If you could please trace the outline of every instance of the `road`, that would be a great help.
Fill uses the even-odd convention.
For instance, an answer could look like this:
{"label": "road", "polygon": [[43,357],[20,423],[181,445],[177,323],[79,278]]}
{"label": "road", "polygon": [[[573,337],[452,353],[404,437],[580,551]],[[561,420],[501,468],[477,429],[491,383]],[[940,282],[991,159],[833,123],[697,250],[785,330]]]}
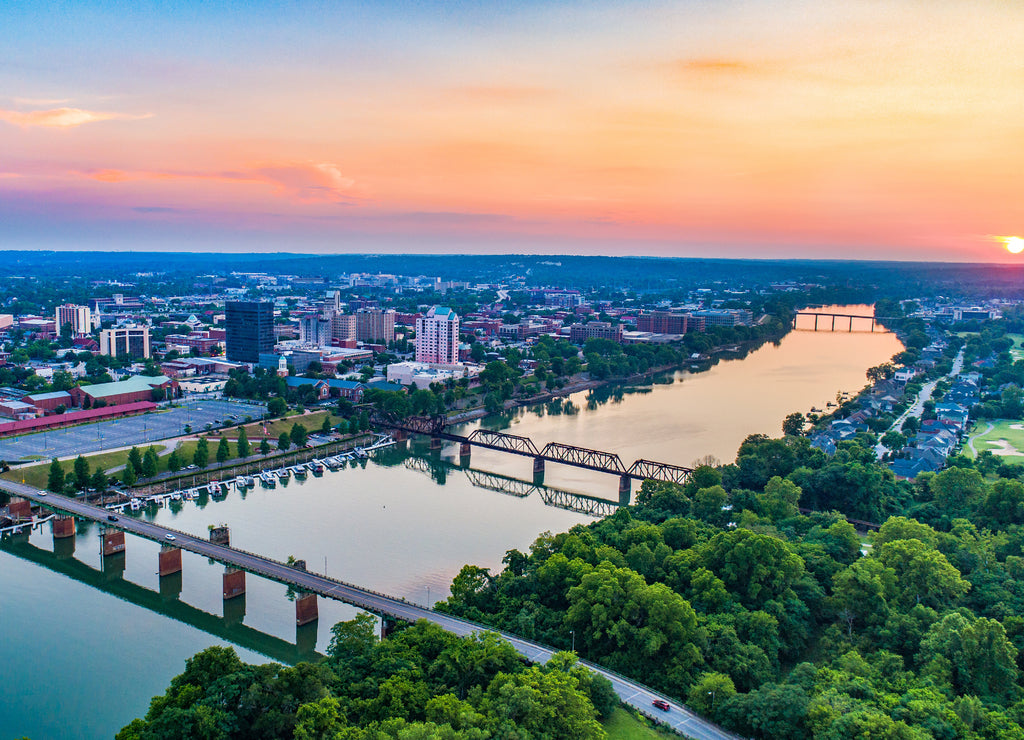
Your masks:
{"label": "road", "polygon": [[[425,619],[452,633],[463,636],[483,631],[496,631],[529,661],[544,663],[553,655],[554,649],[462,619],[315,573],[298,570],[284,563],[241,550],[212,543],[201,537],[127,516],[118,516],[116,523],[108,521],[111,512],[83,501],[53,494],[16,482],[0,480],[0,488],[39,504],[113,527],[166,545],[170,545],[320,596],[344,602],[378,615],[387,615],[408,622]],[[615,691],[624,703],[669,726],[681,735],[699,740],[725,740],[737,737],[707,721],[663,695],[594,664],[580,660],[581,664],[610,680]],[[652,701],[661,699],[672,705],[669,712],[653,709]]]}

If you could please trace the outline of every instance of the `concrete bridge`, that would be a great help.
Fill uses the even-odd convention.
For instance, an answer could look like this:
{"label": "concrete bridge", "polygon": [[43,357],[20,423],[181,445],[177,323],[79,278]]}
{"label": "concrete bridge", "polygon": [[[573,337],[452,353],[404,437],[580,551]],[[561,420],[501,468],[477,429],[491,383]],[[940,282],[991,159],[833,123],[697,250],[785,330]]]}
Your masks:
{"label": "concrete bridge", "polygon": [[[306,570],[295,565],[280,562],[187,533],[127,516],[116,516],[106,509],[72,498],[45,492],[23,484],[0,479],[0,488],[17,497],[65,515],[53,519],[54,540],[74,537],[74,517],[94,521],[107,528],[102,537],[104,558],[117,556],[126,550],[125,532],[163,544],[159,557],[159,570],[162,578],[181,573],[181,551],[185,550],[225,564],[224,599],[240,595],[229,591],[229,587],[244,589],[244,573],[251,573],[288,585],[302,594],[296,601],[297,625],[307,624],[317,620],[316,596],[342,601],[381,617],[381,633],[385,636],[396,620],[410,622],[425,619],[452,633],[463,636],[485,631],[495,631],[531,662],[544,663],[557,651],[553,648],[399,599]],[[685,736],[699,740],[733,740],[736,736],[703,719],[668,697],[603,667],[581,660],[581,664],[607,678],[622,701]],[[668,712],[654,709],[651,704],[657,698],[672,705]]]}
{"label": "concrete bridge", "polygon": [[882,317],[836,313],[822,313],[810,311],[796,311],[791,325],[796,330],[799,317],[814,317],[814,331],[819,331],[819,320],[823,327],[830,322],[829,331],[836,331],[836,319],[843,319],[843,323],[847,323],[847,332],[854,332],[854,320],[860,320],[870,322],[869,332],[874,332],[877,324],[884,333],[888,331],[882,323],[897,320],[893,317]]}

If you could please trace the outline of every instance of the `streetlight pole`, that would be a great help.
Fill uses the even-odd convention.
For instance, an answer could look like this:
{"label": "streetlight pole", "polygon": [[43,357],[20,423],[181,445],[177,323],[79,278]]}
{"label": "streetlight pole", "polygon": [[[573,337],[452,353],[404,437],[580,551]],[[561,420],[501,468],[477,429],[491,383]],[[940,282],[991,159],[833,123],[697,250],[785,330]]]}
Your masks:
{"label": "streetlight pole", "polygon": [[572,643],[572,652],[576,653],[575,652],[575,630],[571,630],[570,633],[571,633]]}
{"label": "streetlight pole", "polygon": [[708,691],[708,693],[712,698],[711,706],[711,710],[713,711],[715,699],[715,690],[710,690],[712,691]]}

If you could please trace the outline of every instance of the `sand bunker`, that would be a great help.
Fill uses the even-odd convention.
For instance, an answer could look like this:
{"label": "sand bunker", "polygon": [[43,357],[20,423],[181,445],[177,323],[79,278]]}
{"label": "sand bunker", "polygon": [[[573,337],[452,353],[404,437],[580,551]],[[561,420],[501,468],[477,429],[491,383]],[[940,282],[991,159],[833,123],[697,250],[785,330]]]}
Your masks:
{"label": "sand bunker", "polygon": [[988,445],[988,450],[995,455],[1004,456],[1024,456],[1024,454],[1013,446],[1005,439],[997,440],[985,440],[984,443]]}

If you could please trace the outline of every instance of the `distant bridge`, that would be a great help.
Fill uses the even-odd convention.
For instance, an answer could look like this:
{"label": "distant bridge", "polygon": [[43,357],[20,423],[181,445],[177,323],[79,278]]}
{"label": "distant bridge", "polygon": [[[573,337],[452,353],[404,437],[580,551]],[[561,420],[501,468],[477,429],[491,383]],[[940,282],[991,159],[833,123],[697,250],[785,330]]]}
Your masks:
{"label": "distant bridge", "polygon": [[803,311],[797,311],[794,316],[792,327],[796,330],[798,320],[801,316],[806,317],[814,316],[814,331],[819,331],[819,319],[831,319],[830,331],[836,331],[836,319],[848,320],[848,332],[854,332],[854,320],[870,321],[870,332],[874,332],[876,324],[880,326],[883,331],[888,331],[882,323],[898,320],[898,317],[882,317],[825,312]]}

